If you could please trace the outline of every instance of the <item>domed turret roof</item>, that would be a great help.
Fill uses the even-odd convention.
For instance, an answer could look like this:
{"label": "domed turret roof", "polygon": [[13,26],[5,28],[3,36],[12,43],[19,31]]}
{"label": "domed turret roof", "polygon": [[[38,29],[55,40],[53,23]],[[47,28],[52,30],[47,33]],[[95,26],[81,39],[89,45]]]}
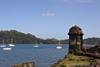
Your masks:
{"label": "domed turret roof", "polygon": [[71,28],[70,29],[68,35],[72,35],[75,34],[79,35],[83,35],[81,28],[79,28],[79,27],[75,25],[76,26],[74,26]]}

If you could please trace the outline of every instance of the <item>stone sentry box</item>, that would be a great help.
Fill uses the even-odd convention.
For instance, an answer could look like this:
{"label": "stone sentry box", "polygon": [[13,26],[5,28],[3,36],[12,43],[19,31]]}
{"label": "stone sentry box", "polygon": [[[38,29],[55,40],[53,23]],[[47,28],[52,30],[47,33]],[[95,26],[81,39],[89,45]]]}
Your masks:
{"label": "stone sentry box", "polygon": [[69,53],[73,54],[77,52],[82,51],[83,45],[83,37],[84,33],[83,35],[81,28],[79,28],[79,27],[75,25],[76,26],[72,26],[74,27],[70,28],[68,35],[69,35]]}

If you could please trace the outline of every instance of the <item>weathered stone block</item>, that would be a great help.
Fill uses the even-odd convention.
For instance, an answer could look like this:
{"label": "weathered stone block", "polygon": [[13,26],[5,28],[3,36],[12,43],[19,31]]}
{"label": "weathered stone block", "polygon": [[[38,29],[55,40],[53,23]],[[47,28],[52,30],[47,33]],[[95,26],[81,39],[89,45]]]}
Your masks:
{"label": "weathered stone block", "polygon": [[78,51],[82,51],[83,49],[83,34],[81,28],[79,28],[79,27],[75,25],[76,26],[72,26],[74,27],[70,28],[68,35],[69,35],[69,53],[76,53]]}
{"label": "weathered stone block", "polygon": [[35,63],[34,62],[30,62],[29,63],[25,63],[18,65],[14,65],[10,67],[35,67]]}

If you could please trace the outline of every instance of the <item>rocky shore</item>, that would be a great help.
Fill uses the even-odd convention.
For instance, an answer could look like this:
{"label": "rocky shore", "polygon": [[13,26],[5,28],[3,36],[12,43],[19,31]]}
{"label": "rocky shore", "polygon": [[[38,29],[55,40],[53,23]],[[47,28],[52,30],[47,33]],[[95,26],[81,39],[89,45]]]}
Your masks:
{"label": "rocky shore", "polygon": [[[69,54],[64,57],[64,59],[61,60],[58,60],[59,61],[51,66],[51,67],[100,67],[100,58],[99,58],[100,57],[100,46],[99,45],[96,45],[95,47],[85,46],[85,47],[83,47],[83,52],[78,52],[74,54]],[[94,55],[93,57],[92,55],[87,55],[85,53],[88,52]],[[85,52],[85,50],[87,51]],[[96,57],[95,57],[96,56]]]}
{"label": "rocky shore", "polygon": [[28,62],[30,63],[25,63],[16,65],[10,66],[13,67],[35,67],[35,63],[33,62]]}
{"label": "rocky shore", "polygon": [[[100,67],[100,46],[98,45],[97,45],[94,47],[87,46],[83,46],[83,35],[84,35],[82,31],[82,29],[75,25],[76,26],[72,26],[74,27],[70,28],[68,35],[69,35],[69,50],[68,54],[63,58],[65,59],[59,60],[57,60],[59,61],[51,66],[52,67]],[[26,63],[25,64],[14,66],[11,67],[35,67],[35,65],[31,63]]]}

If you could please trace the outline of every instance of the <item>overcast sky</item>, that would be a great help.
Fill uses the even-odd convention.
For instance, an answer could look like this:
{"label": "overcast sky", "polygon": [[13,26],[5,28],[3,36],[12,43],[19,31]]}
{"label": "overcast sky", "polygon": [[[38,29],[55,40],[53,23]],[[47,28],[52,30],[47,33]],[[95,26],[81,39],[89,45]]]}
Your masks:
{"label": "overcast sky", "polygon": [[0,30],[16,30],[27,34],[28,33],[32,33],[30,34],[37,36],[35,37],[46,39],[46,38],[67,39],[69,38],[68,33],[70,28],[75,25],[79,26],[82,30],[84,34],[83,38],[94,37],[100,37],[100,0],[0,0]]}

